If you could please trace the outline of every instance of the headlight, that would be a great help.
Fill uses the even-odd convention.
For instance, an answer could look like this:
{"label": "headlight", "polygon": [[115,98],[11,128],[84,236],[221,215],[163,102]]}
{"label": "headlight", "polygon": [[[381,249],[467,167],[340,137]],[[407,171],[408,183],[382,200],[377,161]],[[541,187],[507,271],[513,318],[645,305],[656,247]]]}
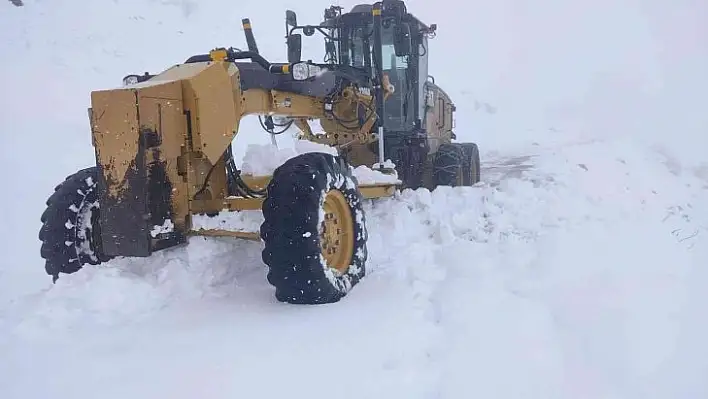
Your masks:
{"label": "headlight", "polygon": [[123,85],[126,86],[134,85],[138,83],[139,83],[139,76],[137,75],[129,75],[123,78]]}
{"label": "headlight", "polygon": [[314,65],[305,62],[294,64],[292,68],[292,75],[294,80],[301,81],[317,76],[327,69]]}
{"label": "headlight", "polygon": [[306,63],[298,63],[293,65],[292,70],[293,79],[298,81],[302,80],[306,80],[309,76],[308,75],[309,71],[308,64]]}

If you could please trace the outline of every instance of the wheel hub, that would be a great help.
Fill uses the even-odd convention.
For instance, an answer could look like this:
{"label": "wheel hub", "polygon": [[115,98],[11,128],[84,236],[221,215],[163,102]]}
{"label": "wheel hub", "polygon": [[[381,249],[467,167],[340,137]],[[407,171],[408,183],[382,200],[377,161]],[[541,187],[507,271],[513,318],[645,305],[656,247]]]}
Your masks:
{"label": "wheel hub", "polygon": [[354,225],[350,208],[342,192],[338,190],[330,190],[325,197],[323,208],[324,212],[324,219],[322,223],[320,234],[321,252],[328,266],[333,269],[342,274],[346,273],[352,261],[353,256],[354,238]]}

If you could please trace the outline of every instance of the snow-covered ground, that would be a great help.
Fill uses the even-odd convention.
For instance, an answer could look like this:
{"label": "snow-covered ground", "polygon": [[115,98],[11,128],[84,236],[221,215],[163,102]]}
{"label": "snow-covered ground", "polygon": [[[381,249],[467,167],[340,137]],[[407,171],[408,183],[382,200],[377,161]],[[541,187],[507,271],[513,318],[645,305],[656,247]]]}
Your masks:
{"label": "snow-covered ground", "polygon": [[708,392],[704,309],[708,241],[707,182],[690,170],[677,170],[674,161],[626,140],[581,142],[549,148],[529,148],[522,157],[501,155],[486,162],[484,184],[476,188],[405,191],[396,198],[367,203],[370,231],[370,275],[339,304],[314,308],[287,306],[274,302],[257,243],[194,238],[186,248],[167,251],[149,260],[123,260],[62,278],[58,285],[22,295],[3,308],[0,374],[9,397],[210,397],[407,397],[593,398],[704,397]]}
{"label": "snow-covered ground", "polygon": [[[406,191],[393,198],[366,202],[370,235],[368,275],[341,303],[313,308],[276,303],[260,257],[261,243],[193,237],[186,247],[162,252],[150,259],[122,259],[61,278],[55,286],[44,273],[36,235],[45,198],[64,176],[93,162],[85,110],[91,88],[113,86],[127,73],[155,70],[220,45],[243,45],[239,18],[252,17],[261,50],[269,59],[284,58],[282,16],[267,14],[275,9],[296,8],[302,21],[318,21],[328,1],[262,6],[221,0],[121,0],[88,2],[27,0],[21,9],[0,1],[1,62],[0,77],[7,94],[0,99],[1,165],[5,185],[0,282],[0,398],[320,398],[697,398],[708,398],[708,325],[704,310],[708,297],[708,168],[704,154],[708,144],[704,96],[708,83],[699,71],[708,69],[705,45],[705,6],[691,1],[618,3],[607,0],[561,4],[545,0],[532,9],[513,2],[446,2],[469,10],[450,14],[448,7],[410,0],[410,8],[441,28],[432,46],[432,72],[458,103],[457,135],[482,143],[483,182],[474,188]],[[239,132],[237,152],[247,154],[248,146],[271,141],[252,119]],[[457,34],[466,34],[472,76],[460,83],[459,66],[443,56],[461,50]],[[269,169],[252,146],[251,170]],[[282,157],[291,153],[287,136],[279,139]],[[223,23],[213,24],[217,12]]]}

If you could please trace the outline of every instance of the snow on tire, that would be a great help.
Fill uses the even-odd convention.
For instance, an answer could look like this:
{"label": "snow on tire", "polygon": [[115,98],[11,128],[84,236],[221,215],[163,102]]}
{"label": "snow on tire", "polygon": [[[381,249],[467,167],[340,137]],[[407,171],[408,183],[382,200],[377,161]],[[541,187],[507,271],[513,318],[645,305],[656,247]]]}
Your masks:
{"label": "snow on tire", "polygon": [[[337,302],[347,294],[365,275],[365,265],[368,255],[366,243],[368,236],[362,198],[353,170],[341,157],[318,152],[302,154],[289,160],[275,170],[268,188],[268,196],[262,207],[264,218],[260,233],[265,246],[261,258],[269,268],[268,282],[275,287],[276,300],[296,304],[321,304]],[[329,203],[340,203],[338,210],[342,220],[338,226]],[[340,251],[335,255],[336,249],[327,248],[327,243],[335,243]],[[345,264],[331,263],[333,258],[346,259]],[[333,240],[328,234],[341,233],[341,242],[336,236]]]}
{"label": "snow on tire", "polygon": [[39,233],[39,238],[42,242],[41,255],[45,262],[45,271],[56,281],[60,273],[69,274],[77,272],[86,264],[97,265],[111,259],[101,253],[100,242],[99,219],[99,206],[97,187],[97,167],[91,167],[80,171],[66,178],[66,180],[55,188],[55,191],[46,202],[47,207],[41,217],[42,226]]}

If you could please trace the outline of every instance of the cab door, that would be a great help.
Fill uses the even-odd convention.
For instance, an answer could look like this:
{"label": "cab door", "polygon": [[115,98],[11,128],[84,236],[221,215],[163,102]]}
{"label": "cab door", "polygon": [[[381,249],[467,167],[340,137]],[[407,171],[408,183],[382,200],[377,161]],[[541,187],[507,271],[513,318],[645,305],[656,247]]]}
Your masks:
{"label": "cab door", "polygon": [[416,84],[417,78],[415,74],[415,66],[408,60],[413,57],[401,56],[396,56],[392,38],[394,28],[392,26],[383,30],[384,44],[382,44],[382,65],[383,73],[388,76],[391,83],[395,88],[394,93],[385,101],[385,116],[384,127],[387,131],[396,132],[409,132],[413,130],[415,126],[416,114],[416,98],[418,91]]}

